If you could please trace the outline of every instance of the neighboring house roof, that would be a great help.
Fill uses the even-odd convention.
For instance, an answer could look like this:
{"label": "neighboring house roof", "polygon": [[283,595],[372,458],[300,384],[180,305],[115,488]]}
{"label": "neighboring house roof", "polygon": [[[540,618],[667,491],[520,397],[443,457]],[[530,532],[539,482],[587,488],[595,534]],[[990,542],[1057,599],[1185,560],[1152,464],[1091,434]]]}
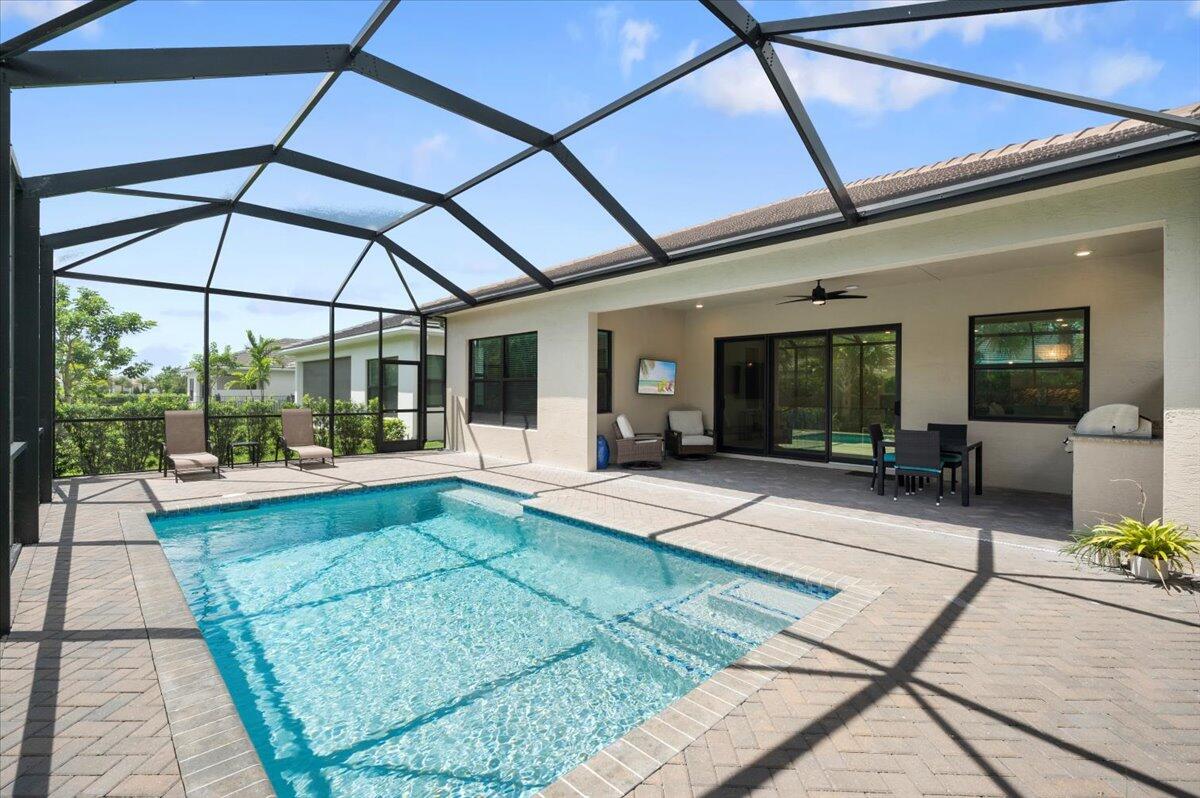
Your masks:
{"label": "neighboring house roof", "polygon": [[[276,340],[281,346],[279,357],[280,362],[275,368],[275,370],[286,370],[293,369],[295,364],[293,359],[283,354],[288,349],[294,347],[299,339],[291,338],[281,338]],[[234,359],[237,364],[244,367],[249,365],[249,353],[247,348],[234,353]],[[182,369],[186,373],[192,373],[194,370],[189,367]]]}
{"label": "neighboring house roof", "polygon": [[[1123,120],[1109,124],[958,156],[946,160],[847,183],[847,189],[856,206],[860,207],[1082,155],[1175,132],[1162,126],[1134,120]],[[655,237],[668,253],[788,226],[838,213],[827,189],[821,189]],[[645,258],[647,253],[636,243],[543,270],[550,279],[576,277]],[[537,285],[525,276],[468,289],[479,298]],[[422,312],[439,312],[462,304],[455,297],[444,297],[421,306]],[[1200,102],[1166,110],[1175,116],[1200,117]]]}
{"label": "neighboring house roof", "polygon": [[[377,321],[371,321],[336,330],[334,334],[335,341],[343,339],[376,332],[380,326]],[[400,328],[409,328],[415,331],[419,328],[419,319],[409,316],[394,314],[383,317],[382,327],[385,331]],[[295,339],[286,347],[286,351],[292,351],[329,342],[328,334],[308,339]]]}

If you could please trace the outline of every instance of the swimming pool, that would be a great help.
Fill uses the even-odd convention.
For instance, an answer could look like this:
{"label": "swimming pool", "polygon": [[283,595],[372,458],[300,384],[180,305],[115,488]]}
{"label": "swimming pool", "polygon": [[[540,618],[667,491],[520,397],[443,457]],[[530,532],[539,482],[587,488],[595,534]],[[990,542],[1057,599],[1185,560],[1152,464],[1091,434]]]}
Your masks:
{"label": "swimming pool", "polygon": [[817,607],[835,591],[530,511],[515,496],[453,480],[153,517],[151,521],[277,793],[286,796],[523,796],[536,792],[763,641]]}

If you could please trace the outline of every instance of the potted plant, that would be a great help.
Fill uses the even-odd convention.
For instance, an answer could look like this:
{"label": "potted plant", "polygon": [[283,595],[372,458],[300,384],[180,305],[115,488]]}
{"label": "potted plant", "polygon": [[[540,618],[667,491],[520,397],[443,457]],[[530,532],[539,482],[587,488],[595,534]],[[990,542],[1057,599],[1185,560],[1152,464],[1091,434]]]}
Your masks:
{"label": "potted plant", "polygon": [[1167,575],[1185,570],[1195,572],[1192,555],[1200,555],[1200,538],[1190,535],[1186,526],[1156,519],[1148,523],[1126,517],[1116,522],[1096,525],[1087,532],[1073,537],[1073,542],[1064,548],[1064,552],[1105,565],[1118,565],[1120,556],[1127,556],[1131,575],[1141,579],[1161,581],[1165,588]]}

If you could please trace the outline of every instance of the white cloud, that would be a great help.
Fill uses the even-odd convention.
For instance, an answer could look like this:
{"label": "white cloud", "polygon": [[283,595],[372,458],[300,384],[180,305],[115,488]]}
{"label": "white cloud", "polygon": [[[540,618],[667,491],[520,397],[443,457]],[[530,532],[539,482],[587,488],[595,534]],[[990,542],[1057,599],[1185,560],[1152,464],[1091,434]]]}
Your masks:
{"label": "white cloud", "polygon": [[[1085,19],[1076,9],[1050,8],[969,17],[856,28],[837,32],[827,37],[836,42],[865,49],[889,53],[901,50],[916,50],[936,37],[947,36],[956,38],[966,45],[979,44],[989,31],[1000,29],[1027,28],[1049,42],[1056,42],[1081,31]],[[874,7],[889,3],[873,3]]]}
{"label": "white cloud", "polygon": [[1086,83],[1089,94],[1105,97],[1111,96],[1131,85],[1154,78],[1162,69],[1163,63],[1143,53],[1134,52],[1101,56],[1091,66]]}
{"label": "white cloud", "polygon": [[418,178],[428,178],[431,169],[437,161],[449,159],[454,156],[449,137],[445,134],[440,132],[420,140],[412,149],[411,158],[413,173]]}
{"label": "white cloud", "polygon": [[594,14],[598,33],[602,39],[611,41],[617,30],[617,23],[620,17],[620,11],[615,4],[610,3],[595,9]]}
{"label": "white cloud", "polygon": [[620,65],[622,73],[627,78],[630,74],[634,64],[645,59],[648,45],[659,37],[658,29],[652,22],[645,20],[626,19],[621,27],[620,34]]}
{"label": "white cloud", "polygon": [[[952,89],[952,84],[905,72],[884,69],[842,59],[811,56],[789,50],[776,49],[802,101],[824,101],[868,117],[890,110],[906,110],[934,95]],[[704,105],[732,116],[756,113],[782,113],[780,102],[753,54],[745,49],[723,58],[681,81],[682,88],[699,99]]]}
{"label": "white cloud", "polygon": [[[16,18],[21,19],[33,25],[38,25],[83,5],[86,0],[1,0],[0,5],[0,18]],[[99,35],[101,27],[98,19],[77,29],[80,33],[93,38]]]}

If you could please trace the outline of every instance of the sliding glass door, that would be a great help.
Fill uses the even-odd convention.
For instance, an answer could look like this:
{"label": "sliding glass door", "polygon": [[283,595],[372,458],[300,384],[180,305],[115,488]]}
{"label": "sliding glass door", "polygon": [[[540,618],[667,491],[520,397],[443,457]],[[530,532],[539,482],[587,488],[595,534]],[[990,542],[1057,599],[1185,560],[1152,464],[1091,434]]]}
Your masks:
{"label": "sliding glass door", "polygon": [[718,447],[727,451],[821,460],[861,460],[870,458],[869,425],[879,422],[888,436],[897,427],[899,402],[900,329],[898,325],[866,328],[836,329],[716,340],[716,418]]}
{"label": "sliding glass door", "polygon": [[766,412],[767,342],[763,336],[743,339],[726,339],[719,341],[716,350],[717,389],[716,393],[717,445],[729,451],[761,453],[766,443]]}
{"label": "sliding glass door", "polygon": [[870,424],[880,424],[889,437],[895,428],[895,408],[898,398],[897,385],[898,342],[896,330],[890,328],[864,331],[832,331],[831,456],[835,459],[862,458],[869,459],[871,455],[869,429]]}
{"label": "sliding glass door", "polygon": [[773,373],[772,442],[773,453],[787,455],[826,456],[828,381],[829,369],[826,334],[822,333],[780,336],[772,338]]}

